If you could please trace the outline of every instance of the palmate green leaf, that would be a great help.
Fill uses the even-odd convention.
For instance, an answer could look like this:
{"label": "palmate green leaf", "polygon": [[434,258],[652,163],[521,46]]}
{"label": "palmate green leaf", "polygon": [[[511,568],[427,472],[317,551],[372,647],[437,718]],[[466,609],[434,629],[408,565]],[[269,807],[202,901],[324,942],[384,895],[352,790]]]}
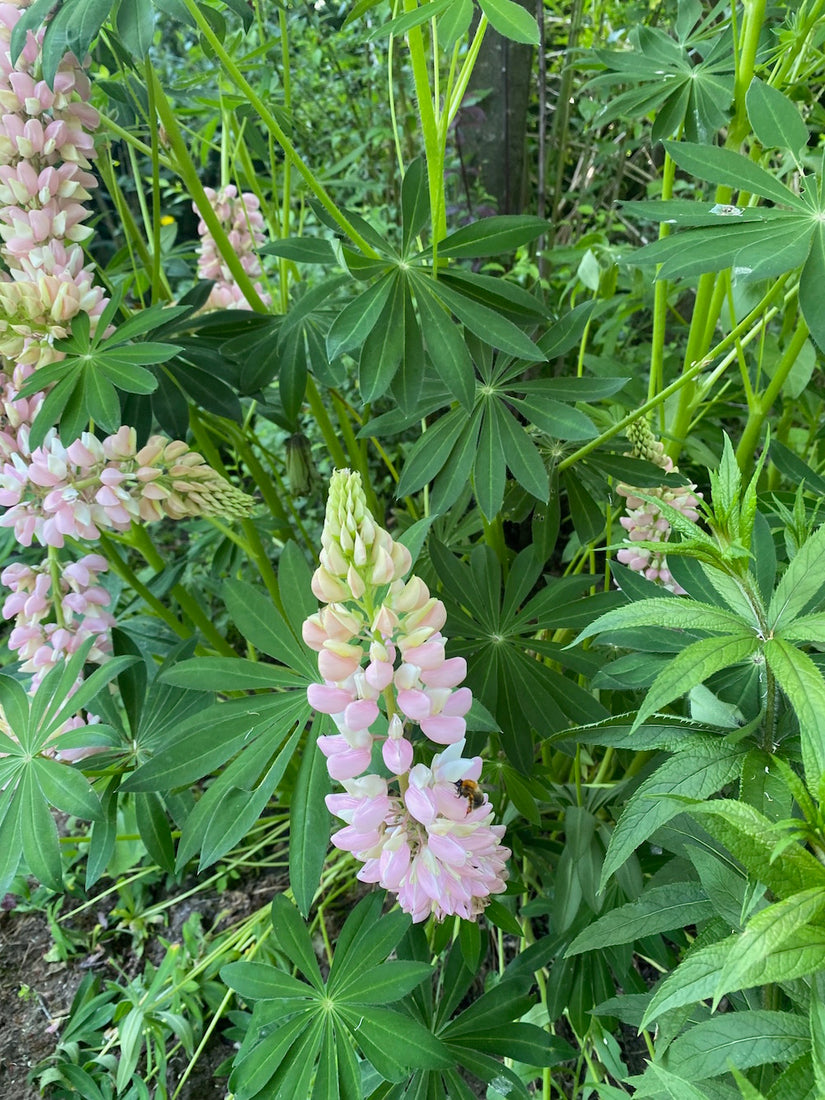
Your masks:
{"label": "palmate green leaf", "polygon": [[506,470],[501,439],[493,412],[498,403],[495,398],[485,400],[485,414],[482,418],[473,465],[473,484],[477,502],[488,522],[492,521],[502,507],[506,480]]}
{"label": "palmate green leaf", "polygon": [[243,636],[255,647],[299,674],[313,681],[316,677],[316,667],[305,646],[298,639],[274,607],[265,591],[242,581],[228,580],[224,588],[226,605],[230,615]]}
{"label": "palmate green leaf", "polygon": [[[778,954],[802,927],[817,919],[825,906],[825,892],[819,887],[813,887],[779,901],[760,911],[751,918],[741,935],[737,937],[718,976],[712,1006],[715,1011],[720,999],[728,992],[755,984],[762,984],[763,979],[753,980],[764,969],[767,958]],[[825,970],[825,929],[810,929],[818,941],[821,950],[816,968]],[[790,968],[788,968],[785,980],[790,980]],[[798,944],[793,942],[792,947],[798,951]],[[810,954],[810,945],[806,945]]]}
{"label": "palmate green leaf", "polygon": [[825,772],[825,681],[810,657],[780,637],[766,640],[764,647],[765,659],[796,714],[798,719],[802,744],[802,754],[807,783],[811,790],[817,790]]}
{"label": "palmate green leaf", "polygon": [[384,394],[390,385],[398,367],[404,350],[405,331],[403,323],[399,323],[404,316],[405,304],[408,293],[404,277],[400,273],[393,276],[387,300],[374,326],[363,341],[359,361],[358,383],[363,402],[368,404]]}
{"label": "palmate green leaf", "polygon": [[82,384],[82,397],[86,410],[87,419],[91,419],[109,433],[115,433],[120,425],[120,404],[115,387],[102,373],[89,370],[84,373]]}
{"label": "palmate green leaf", "polygon": [[[525,417],[528,422],[553,438],[575,441],[594,438],[598,434],[593,422],[585,413],[539,393],[530,393],[525,397],[518,398],[508,395],[508,402]],[[528,383],[525,390],[533,384]]]}
{"label": "palmate green leaf", "polygon": [[438,253],[440,257],[464,258],[479,258],[491,256],[499,256],[533,240],[548,230],[550,222],[530,215],[503,215],[484,218],[456,230],[438,243]]}
{"label": "palmate green leaf", "polygon": [[279,688],[305,688],[307,679],[280,665],[237,657],[203,657],[181,662],[163,674],[163,681],[171,685],[192,690],[228,692],[234,690],[275,690]]}
{"label": "palmate green leaf", "polygon": [[772,1062],[788,1063],[805,1054],[811,1046],[807,1020],[792,1013],[764,1010],[724,1012],[693,1027],[673,1041],[668,1052],[668,1065],[672,1071],[686,1078],[701,1080],[727,1073],[732,1065],[742,1070]]}
{"label": "palmate green leaf", "polygon": [[[518,358],[533,362],[543,361],[544,357],[537,345],[511,321],[500,313],[491,309],[440,281],[431,280],[430,292],[447,307],[467,329],[488,344]],[[421,282],[420,275],[415,282]]]}
{"label": "palmate green leaf", "polygon": [[336,992],[337,1003],[381,1005],[398,1001],[431,976],[433,971],[429,964],[410,961],[394,960],[364,970],[347,983],[340,983]]}
{"label": "palmate green leaf", "polygon": [[582,931],[573,941],[566,951],[567,957],[591,950],[600,950],[610,945],[630,943],[639,938],[699,923],[713,915],[713,908],[700,884],[695,882],[683,882],[649,888],[640,898],[604,914]]}
{"label": "palmate green leaf", "polygon": [[425,0],[427,1],[418,7],[374,28],[368,35],[369,40],[385,37],[391,35],[400,36],[407,33],[411,29],[427,22],[438,15],[450,4],[452,0]]}
{"label": "palmate green leaf", "polygon": [[135,794],[135,813],[139,834],[151,859],[170,874],[175,872],[175,856],[170,827],[162,801],[156,793],[149,791]]}
{"label": "palmate green leaf", "polygon": [[283,894],[277,894],[273,899],[270,910],[270,916],[276,944],[318,992],[323,993],[324,985],[309,932],[295,905]]}
{"label": "palmate green leaf", "polygon": [[410,280],[421,321],[421,328],[429,357],[438,376],[451,393],[468,411],[472,409],[475,392],[475,373],[470,355],[462,335],[439,299],[433,292],[430,277],[415,277],[415,272],[410,271]]}
{"label": "palmate green leaf", "polygon": [[134,58],[145,58],[153,41],[154,29],[154,15],[151,0],[135,0],[128,4],[121,4],[117,12],[115,24],[118,34],[129,52]]}
{"label": "palmate green leaf", "polygon": [[320,880],[329,844],[330,815],[324,799],[332,791],[324,757],[316,745],[317,733],[328,732],[331,722],[326,716],[316,716],[301,759],[300,766],[290,804],[289,878],[293,895],[302,915],[308,917]]}
{"label": "palmate green leaf", "polygon": [[680,652],[659,672],[641,706],[637,715],[635,726],[642,724],[649,716],[707,679],[716,672],[745,660],[758,652],[761,645],[760,641],[755,635],[701,639]]}
{"label": "palmate green leaf", "polygon": [[497,431],[502,444],[507,465],[518,483],[539,501],[546,503],[549,498],[549,482],[547,469],[536,447],[529,437],[526,431],[507,410],[503,402],[495,401],[490,410],[495,418]]}
{"label": "palmate green leaf", "polygon": [[640,785],[626,805],[612,834],[602,869],[600,884],[601,890],[611,876],[656,829],[684,811],[684,804],[676,798],[706,799],[717,792],[739,774],[744,756],[725,744],[708,740],[701,748],[695,744],[688,750],[674,754]]}
{"label": "palmate green leaf", "polygon": [[98,821],[102,816],[102,809],[99,799],[82,773],[69,765],[47,757],[38,756],[30,763],[35,771],[40,788],[50,804],[56,808],[72,815]]}
{"label": "palmate green leaf", "polygon": [[480,0],[481,9],[494,29],[504,37],[513,41],[535,46],[539,45],[538,27],[535,19],[528,11],[512,0]]}
{"label": "palmate green leaf", "polygon": [[362,898],[348,916],[339,936],[329,974],[328,993],[333,996],[359,976],[365,970],[386,959],[397,947],[410,928],[411,922],[409,916],[398,909],[382,915],[381,911],[385,896],[380,889]]}
{"label": "palmate green leaf", "polygon": [[799,293],[799,303],[804,318],[816,343],[821,350],[825,349],[825,319],[822,311],[818,306],[818,294],[825,279],[825,232],[821,223],[816,226],[812,237],[810,251],[800,276]]}
{"label": "palmate green leaf", "polygon": [[42,884],[57,892],[63,892],[62,866],[57,829],[46,798],[41,790],[34,768],[28,767],[22,776],[17,796],[20,801],[19,820],[23,854],[30,871]]}
{"label": "palmate green leaf", "polygon": [[176,859],[176,870],[181,871],[197,851],[201,851],[198,866],[199,872],[215,862],[238,844],[261,815],[288,766],[302,734],[300,722],[278,752],[283,729],[276,729],[271,742],[267,735],[260,735],[239,754],[211,784],[188,815],[182,829]]}
{"label": "palmate green leaf", "polygon": [[428,222],[430,214],[426,165],[424,157],[416,157],[407,165],[402,183],[401,201],[402,215],[402,255],[406,258],[409,254],[412,244]]}
{"label": "palmate green leaf", "polygon": [[428,427],[411,449],[404,464],[397,490],[397,497],[401,498],[415,492],[434,479],[444,466],[455,445],[456,439],[468,422],[469,418],[463,409],[455,408],[448,412]]}
{"label": "palmate green leaf", "polygon": [[[31,751],[32,745],[29,719],[30,707],[29,698],[21,683],[5,673],[0,673],[0,701],[9,730],[19,742],[19,746],[5,745],[3,751],[18,752],[22,750]],[[8,740],[4,734],[4,741]]]}
{"label": "palmate green leaf", "polygon": [[474,11],[472,0],[454,0],[438,18],[438,41],[444,50],[450,51],[459,39],[463,38],[469,29],[473,17]]}
{"label": "palmate green leaf", "polygon": [[330,360],[360,345],[378,320],[392,291],[396,276],[395,271],[388,271],[366,290],[361,293],[342,310],[334,320],[327,334],[326,341],[327,354]]}
{"label": "palmate green leaf", "polygon": [[[263,1015],[256,1006],[252,1022],[240,1051],[236,1056],[233,1070],[229,1079],[229,1086],[236,1100],[250,1100],[267,1087],[267,1095],[274,1098],[277,1094],[272,1079],[287,1058],[291,1049],[313,1032],[313,1028],[318,1022],[314,1007],[307,1008],[275,1027],[268,1023],[261,1027],[258,1017]],[[314,1058],[307,1051],[307,1059],[311,1068]]]}
{"label": "palmate green leaf", "polygon": [[388,1080],[400,1081],[407,1077],[411,1069],[448,1069],[456,1063],[444,1043],[416,1020],[406,1014],[385,1007],[360,1005],[354,1008],[339,1006],[340,1019],[345,1022],[352,1037],[378,1072]]}
{"label": "palmate green leaf", "polygon": [[757,77],[753,77],[746,94],[746,107],[749,121],[756,137],[765,148],[787,148],[797,155],[808,143],[808,130],[793,102],[778,89],[766,84]]}
{"label": "palmate green leaf", "polygon": [[656,279],[675,279],[723,269],[733,266],[742,274],[754,279],[791,270],[803,263],[809,252],[814,225],[810,215],[781,211],[778,218],[760,224],[740,222],[733,218],[720,218],[718,228],[697,228],[654,241],[626,258],[633,265],[660,264]]}
{"label": "palmate green leaf", "polygon": [[277,724],[291,724],[299,710],[295,698],[290,693],[273,696],[257,696],[231,700],[208,707],[182,723],[176,730],[176,740],[166,745],[149,760],[124,780],[123,789],[133,791],[168,790],[184,786],[214,771],[248,743],[252,736]]}
{"label": "palmate green leaf", "polygon": [[466,487],[469,480],[476,451],[476,443],[480,427],[482,411],[477,408],[457,439],[443,470],[436,480],[431,497],[431,508],[437,514],[444,514],[454,504]]}
{"label": "palmate green leaf", "polygon": [[[136,658],[128,655],[110,658],[104,665],[96,669],[75,690],[70,692],[81,671],[90,647],[86,643],[62,666],[56,666],[60,671],[57,678],[49,684],[53,694],[45,708],[32,743],[39,750],[64,723],[91,704],[99,693],[124,670],[135,663]],[[38,695],[46,685],[45,678],[38,690]],[[32,707],[33,718],[36,712],[36,705]],[[48,699],[49,691],[44,691],[44,697]]]}
{"label": "palmate green leaf", "polygon": [[60,64],[66,53],[70,52],[79,58],[84,58],[112,7],[111,0],[64,0],[63,5],[49,23],[43,40],[42,53],[43,75],[51,88]]}
{"label": "palmate green leaf", "polygon": [[803,199],[777,180],[775,176],[747,157],[726,148],[687,142],[665,141],[665,148],[679,168],[696,177],[718,185],[731,187],[735,192],[746,191],[804,213],[809,211]]}
{"label": "palmate green leaf", "polygon": [[294,1000],[298,1002],[317,1001],[319,992],[305,982],[269,964],[247,961],[238,961],[224,965],[220,971],[221,980],[241,997],[250,1002],[262,1000]]}

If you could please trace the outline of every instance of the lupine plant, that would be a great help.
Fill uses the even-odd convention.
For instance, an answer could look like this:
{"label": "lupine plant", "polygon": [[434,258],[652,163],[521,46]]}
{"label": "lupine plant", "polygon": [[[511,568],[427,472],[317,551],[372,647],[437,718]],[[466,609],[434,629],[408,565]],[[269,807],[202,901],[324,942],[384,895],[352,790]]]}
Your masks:
{"label": "lupine plant", "polygon": [[[825,2],[643,5],[448,0],[278,6],[256,0],[0,0],[0,575],[6,631],[0,689],[0,892],[11,915],[43,906],[67,968],[80,948],[108,953],[120,976],[81,976],[53,1053],[33,1068],[31,1078],[50,1097],[131,1100],[194,1095],[207,1061],[235,1100],[543,1099],[812,1100],[825,1093],[825,561],[821,287],[825,269],[822,84]],[[485,52],[504,40],[534,47],[538,79],[521,136],[530,187],[518,214],[491,213],[482,165],[467,163],[462,133],[498,96]],[[256,902],[208,928],[179,907],[219,905],[227,890]]]}

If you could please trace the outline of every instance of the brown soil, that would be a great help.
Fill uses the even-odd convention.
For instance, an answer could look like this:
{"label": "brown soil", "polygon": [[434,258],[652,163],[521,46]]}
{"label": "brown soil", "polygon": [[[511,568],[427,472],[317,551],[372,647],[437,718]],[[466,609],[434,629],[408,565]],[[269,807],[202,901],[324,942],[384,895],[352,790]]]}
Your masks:
{"label": "brown soil", "polygon": [[[158,965],[165,951],[156,938],[148,941],[143,959],[133,953],[129,935],[114,934],[100,939],[94,952],[86,954],[81,941],[77,955],[66,961],[48,962],[46,957],[54,946],[47,919],[41,912],[15,912],[5,908],[0,911],[0,1099],[5,1100],[43,1100],[39,1088],[27,1081],[30,1070],[54,1051],[73,998],[85,974],[91,970],[105,979],[122,981],[121,974],[136,975],[142,971],[147,959]],[[181,941],[181,926],[194,911],[200,912],[205,930],[221,915],[219,929],[234,923],[266,904],[280,886],[274,876],[251,883],[248,889],[192,896],[170,909],[168,925],[157,930],[169,942]],[[214,1078],[214,1070],[233,1055],[233,1048],[220,1037],[224,1025],[219,1024],[181,1091],[179,1100],[223,1100],[226,1094],[226,1078]],[[64,925],[82,941],[99,918],[87,910],[77,921],[69,916]],[[167,1082],[171,1095],[188,1063],[188,1057],[182,1054],[170,1060]],[[4,906],[13,905],[15,900],[7,895]]]}

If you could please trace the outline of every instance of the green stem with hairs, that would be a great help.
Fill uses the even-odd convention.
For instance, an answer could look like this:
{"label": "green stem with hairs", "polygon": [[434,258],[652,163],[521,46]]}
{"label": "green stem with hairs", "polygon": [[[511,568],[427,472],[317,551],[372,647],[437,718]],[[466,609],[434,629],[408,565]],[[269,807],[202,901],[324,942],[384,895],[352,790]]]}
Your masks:
{"label": "green stem with hairs", "polygon": [[736,456],[740,469],[744,470],[751,464],[762,430],[766,418],[772,406],[779,395],[808,337],[809,329],[804,320],[800,317],[797,327],[782,356],[768,385],[760,395],[755,395],[749,409],[749,414],[736,451]]}

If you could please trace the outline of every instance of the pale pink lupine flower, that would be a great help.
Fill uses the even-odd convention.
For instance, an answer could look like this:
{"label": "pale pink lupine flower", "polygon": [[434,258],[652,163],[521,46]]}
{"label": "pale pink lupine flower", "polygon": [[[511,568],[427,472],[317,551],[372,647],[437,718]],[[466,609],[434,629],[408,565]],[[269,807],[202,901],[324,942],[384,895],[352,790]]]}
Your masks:
{"label": "pale pink lupine flower", "polygon": [[[235,186],[229,185],[217,192],[211,188],[203,189],[245,272],[254,280],[263,274],[256,251],[265,241],[264,222],[257,197],[252,193],[246,192],[239,195]],[[201,279],[215,281],[204,306],[204,310],[227,309],[252,309],[232,273],[221,256],[205,222],[201,219],[198,225],[200,240],[198,263],[198,274]],[[255,289],[265,304],[271,304],[271,299],[260,282],[254,282]]]}
{"label": "pale pink lupine flower", "polygon": [[[482,912],[491,894],[504,890],[508,850],[500,845],[505,827],[492,825],[492,808],[485,798],[479,806],[469,805],[460,790],[462,781],[479,779],[481,759],[463,760],[465,717],[473,701],[469,689],[460,686],[467,671],[464,659],[446,657],[445,608],[415,575],[403,580],[411,565],[409,552],[377,524],[367,509],[359,475],[341,469],[332,475],[319,563],[312,580],[313,593],[326,604],[303,624],[303,640],[316,652],[323,682],[308,687],[308,700],[315,709],[331,716],[338,733],[317,738],[331,777],[341,782],[347,793],[327,796],[328,809],[347,823],[331,837],[335,846],[353,853],[364,865],[357,877],[397,892],[400,906],[417,921],[454,915],[470,919]],[[417,724],[427,740],[450,747],[433,758],[430,766],[414,763],[415,750],[404,720]],[[375,740],[381,740],[381,757],[391,779],[364,773],[373,765]],[[381,714],[381,703],[387,715],[386,736],[371,732]]]}

